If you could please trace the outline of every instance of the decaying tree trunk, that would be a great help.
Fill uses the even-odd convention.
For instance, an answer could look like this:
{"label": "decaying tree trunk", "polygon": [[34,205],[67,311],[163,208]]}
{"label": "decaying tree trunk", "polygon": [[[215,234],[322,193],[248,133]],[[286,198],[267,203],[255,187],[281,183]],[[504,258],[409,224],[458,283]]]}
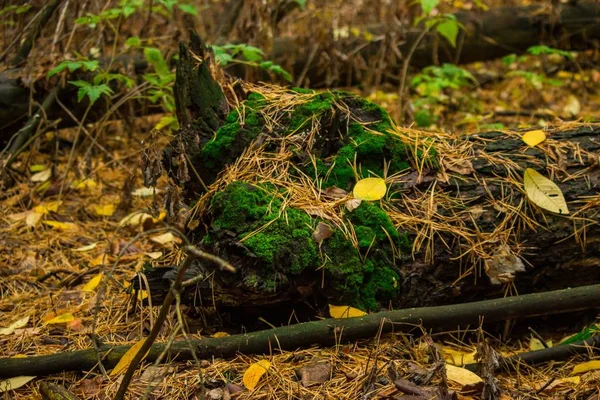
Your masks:
{"label": "decaying tree trunk", "polygon": [[[486,132],[471,136],[425,132],[394,126],[383,109],[363,99],[346,93],[319,93],[273,87],[245,86],[247,99],[225,117],[224,99],[211,77],[210,53],[196,38],[189,49],[182,45],[176,92],[183,129],[164,155],[169,174],[182,187],[184,202],[195,205],[188,225],[194,242],[237,266],[237,275],[213,273],[208,265],[197,263],[194,272],[207,278],[195,288],[218,304],[230,306],[266,305],[318,297],[334,304],[348,304],[371,310],[390,303],[402,307],[435,305],[501,296],[507,288],[501,283],[513,283],[520,294],[600,282],[600,125],[572,124],[547,131],[548,139],[533,148],[525,145],[519,132]],[[554,214],[535,205],[524,193],[523,172],[530,167],[558,184],[570,208]],[[386,176],[387,194],[382,200],[356,202],[351,193],[357,177]],[[164,270],[151,273],[160,280]],[[224,121],[217,130],[216,121]]]}

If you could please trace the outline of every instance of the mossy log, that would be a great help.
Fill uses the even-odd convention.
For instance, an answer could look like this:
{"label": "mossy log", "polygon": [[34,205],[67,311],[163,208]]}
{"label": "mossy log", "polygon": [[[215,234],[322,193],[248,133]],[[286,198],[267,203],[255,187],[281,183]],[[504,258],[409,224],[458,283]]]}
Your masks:
{"label": "mossy log", "polygon": [[[237,275],[213,273],[206,265],[197,264],[194,270],[208,279],[197,286],[201,295],[227,306],[264,305],[318,298],[334,304],[348,304],[370,311],[391,303],[396,307],[435,305],[504,295],[505,287],[500,282],[513,284],[519,294],[600,282],[600,219],[599,182],[600,125],[568,125],[547,131],[548,140],[533,148],[521,141],[522,132],[486,132],[470,135],[420,131],[395,126],[383,109],[359,97],[343,92],[316,93],[308,90],[245,86],[247,99],[225,117],[221,126],[215,132],[201,119],[188,123],[165,153],[165,163],[171,177],[183,188],[183,201],[193,206],[189,235],[197,245],[229,261],[239,269]],[[564,193],[571,213],[553,214],[534,205],[523,193],[523,170],[530,167],[553,179]],[[372,176],[386,177],[388,193],[381,201],[356,203],[350,193],[357,179]],[[194,83],[192,87],[211,87],[211,95],[203,102],[180,103],[200,117],[204,106],[223,115],[223,97],[213,95],[214,83]],[[204,68],[180,68],[189,79],[211,79],[209,64]],[[210,63],[208,51],[203,59]]]}

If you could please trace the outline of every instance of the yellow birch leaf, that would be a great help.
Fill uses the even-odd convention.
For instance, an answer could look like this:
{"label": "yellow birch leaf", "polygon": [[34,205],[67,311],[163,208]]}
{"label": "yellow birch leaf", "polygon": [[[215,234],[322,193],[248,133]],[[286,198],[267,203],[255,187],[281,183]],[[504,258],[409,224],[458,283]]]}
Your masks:
{"label": "yellow birch leaf", "polygon": [[26,384],[35,378],[35,376],[20,376],[14,377],[9,379],[0,381],[0,393],[8,392],[7,391],[16,389]]}
{"label": "yellow birch leaf", "polygon": [[127,225],[134,227],[144,223],[147,219],[153,219],[151,215],[143,212],[142,212],[137,211],[125,217],[119,222],[119,226],[121,227]]}
{"label": "yellow birch leaf", "polygon": [[53,202],[43,203],[33,208],[33,212],[34,211],[41,214],[46,214],[50,212],[57,212],[59,207],[62,203],[62,201],[51,201]]}
{"label": "yellow birch leaf", "polygon": [[30,165],[30,172],[38,172],[42,171],[46,169],[46,166],[41,164]]}
{"label": "yellow birch leaf", "polygon": [[91,189],[97,187],[98,185],[95,181],[89,178],[87,178],[80,181],[73,182],[71,186],[75,188],[80,190],[83,189]]}
{"label": "yellow birch leaf", "polygon": [[369,201],[379,200],[379,199],[383,198],[387,190],[386,185],[384,180],[380,178],[366,178],[358,181],[354,187],[353,192],[354,198]]}
{"label": "yellow birch leaf", "polygon": [[540,384],[537,390],[541,390],[543,388],[542,392],[552,392],[563,389],[566,387],[573,386],[580,384],[581,379],[580,376],[573,376],[571,377],[561,378],[554,381],[548,386],[544,383]]}
{"label": "yellow birch leaf", "polygon": [[51,178],[52,174],[52,170],[51,169],[47,169],[40,172],[38,172],[31,176],[30,179],[33,182],[45,182],[49,180]]}
{"label": "yellow birch leaf", "polygon": [[462,366],[468,364],[475,363],[475,358],[476,351],[471,352],[469,353],[461,351],[446,347],[442,347],[442,351],[445,361],[449,364],[456,366]]}
{"label": "yellow birch leaf", "polygon": [[[531,351],[535,351],[544,349],[545,347],[541,340],[537,338],[532,337],[530,340],[529,346],[529,350]],[[551,340],[550,341],[546,341],[546,346],[550,347],[554,346]]]}
{"label": "yellow birch leaf", "polygon": [[464,368],[446,364],[446,374],[448,379],[459,384],[463,386],[472,385],[482,382],[482,379],[476,374]]}
{"label": "yellow birch leaf", "polygon": [[96,275],[86,283],[82,289],[84,291],[89,292],[93,292],[100,283],[101,282],[103,277],[103,273],[102,272]]}
{"label": "yellow birch leaf", "polygon": [[73,251],[78,252],[85,252],[89,251],[93,249],[97,246],[98,243],[96,242],[91,243],[91,244],[73,249]]}
{"label": "yellow birch leaf", "polygon": [[578,374],[586,372],[593,370],[597,370],[600,369],[600,360],[593,360],[587,362],[581,363],[574,366],[572,371],[572,375]]}
{"label": "yellow birch leaf", "polygon": [[103,205],[92,205],[92,208],[97,215],[102,216],[111,216],[114,214],[115,210],[115,205],[113,204],[107,204]]}
{"label": "yellow birch leaf", "polygon": [[359,317],[363,316],[367,314],[361,310],[348,306],[343,305],[339,306],[331,305],[330,303],[329,308],[330,317],[335,318],[344,318]]}
{"label": "yellow birch leaf", "polygon": [[90,261],[90,265],[93,266],[97,266],[104,265],[108,264],[111,260],[111,258],[109,254],[103,253],[101,254],[100,254],[95,258]]}
{"label": "yellow birch leaf", "polygon": [[218,338],[230,336],[229,333],[225,332],[217,332],[212,335],[213,338]]}
{"label": "yellow birch leaf", "polygon": [[36,227],[41,219],[43,215],[43,214],[33,211],[28,211],[25,220],[26,225],[30,227]]}
{"label": "yellow birch leaf", "polygon": [[251,391],[254,390],[260,379],[269,369],[271,364],[268,360],[263,359],[255,363],[251,364],[249,368],[245,372],[243,378],[243,383],[246,388]]}
{"label": "yellow birch leaf", "polygon": [[43,221],[43,223],[56,229],[62,231],[78,231],[79,227],[75,224],[70,222],[48,221]]}
{"label": "yellow birch leaf", "polygon": [[0,328],[0,336],[5,335],[11,335],[17,329],[24,328],[22,327],[26,326],[29,321],[29,316],[20,319],[13,323],[9,326],[6,328]]}
{"label": "yellow birch leaf", "polygon": [[169,244],[176,243],[181,243],[181,239],[177,236],[176,236],[171,232],[166,232],[166,233],[159,235],[150,237],[150,239],[154,242],[165,246]]}
{"label": "yellow birch leaf", "polygon": [[[144,338],[131,347],[121,358],[115,367],[109,375],[112,376],[116,376],[125,371],[131,363],[133,359],[145,342],[146,338]],[[142,359],[143,360],[146,356],[148,354],[149,350],[148,350]]]}
{"label": "yellow birch leaf", "polygon": [[533,203],[542,208],[555,213],[565,215],[570,214],[565,200],[563,194],[558,186],[553,182],[546,178],[536,171],[530,168],[527,168],[524,173],[524,185],[527,196]]}
{"label": "yellow birch leaf", "polygon": [[48,325],[51,324],[58,324],[67,323],[72,321],[75,319],[73,315],[72,314],[67,312],[59,315],[44,322],[44,324]]}
{"label": "yellow birch leaf", "polygon": [[546,135],[544,131],[542,130],[532,130],[534,131],[529,131],[525,133],[522,137],[523,142],[524,142],[531,147],[535,147],[537,145],[541,143],[546,139]]}

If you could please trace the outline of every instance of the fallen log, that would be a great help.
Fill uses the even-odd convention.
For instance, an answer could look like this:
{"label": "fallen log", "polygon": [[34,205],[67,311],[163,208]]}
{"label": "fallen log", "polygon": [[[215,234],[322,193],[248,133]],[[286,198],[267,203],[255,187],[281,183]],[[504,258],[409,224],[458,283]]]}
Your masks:
{"label": "fallen log", "polygon": [[[485,323],[509,319],[524,318],[597,308],[600,300],[600,285],[584,287],[464,304],[426,308],[416,308],[376,313],[357,318],[331,319],[303,323],[250,333],[216,338],[206,338],[174,342],[169,349],[165,343],[154,344],[145,358],[146,362],[153,362],[167,349],[167,356],[161,360],[165,363],[180,360],[232,357],[239,353],[247,355],[270,353],[273,349],[290,350],[318,345],[331,345],[374,337],[380,333],[411,331],[419,324],[427,330],[437,328],[455,328],[460,325],[479,325],[482,319]],[[96,368],[100,358],[106,369],[112,369],[131,346],[100,346],[100,355],[93,349],[22,358],[0,358],[0,379],[24,375],[33,376],[43,376],[68,371],[88,371]],[[567,346],[571,355],[578,349],[587,352],[592,348],[580,346],[580,342]]]}
{"label": "fallen log", "polygon": [[[522,294],[600,282],[600,215],[599,186],[600,125],[570,124],[547,131],[548,139],[534,148],[523,143],[522,132],[502,131],[465,135],[421,131],[395,126],[383,109],[358,97],[338,92],[321,93],[272,87],[246,86],[248,100],[225,116],[222,97],[214,93],[214,82],[197,82],[211,80],[210,53],[196,41],[191,51],[205,61],[202,68],[180,66],[175,94],[187,100],[177,102],[184,128],[165,152],[164,165],[172,178],[183,190],[183,199],[173,197],[169,206],[174,219],[181,202],[195,203],[193,217],[188,223],[191,238],[204,249],[228,261],[238,269],[237,275],[213,273],[200,262],[194,268],[200,280],[192,299],[207,296],[223,306],[238,307],[261,306],[306,300],[351,305],[367,310],[377,310],[383,303],[403,307],[446,304],[505,296],[507,283]],[[544,211],[524,194],[523,173],[528,167],[550,177],[562,191],[571,213]],[[387,177],[387,195],[381,200],[356,202],[351,193],[356,180],[371,176]],[[181,63],[193,62],[184,46],[180,55]],[[203,97],[197,88],[209,88],[212,95]],[[147,186],[154,183],[158,175],[147,175]],[[159,171],[156,167],[147,166],[144,171]]]}

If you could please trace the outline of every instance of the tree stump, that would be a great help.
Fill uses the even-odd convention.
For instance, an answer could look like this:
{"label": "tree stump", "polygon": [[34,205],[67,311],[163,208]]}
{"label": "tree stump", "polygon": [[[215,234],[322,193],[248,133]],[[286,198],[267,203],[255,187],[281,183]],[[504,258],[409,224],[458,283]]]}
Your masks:
{"label": "tree stump", "polygon": [[[210,53],[197,39],[189,48],[181,46],[176,92],[182,131],[165,152],[167,171],[183,192],[182,202],[192,206],[189,236],[197,245],[227,260],[238,268],[238,274],[222,274],[199,262],[192,271],[208,278],[195,289],[222,306],[266,305],[317,297],[331,304],[348,304],[368,311],[391,304],[397,307],[438,305],[501,296],[510,288],[525,293],[600,282],[600,161],[600,125],[569,124],[547,131],[548,139],[533,148],[521,141],[522,132],[498,131],[469,135],[422,131],[396,126],[383,109],[357,96],[342,92],[318,93],[306,90],[242,84],[238,94],[239,105],[225,116],[224,96],[220,95],[211,74]],[[534,205],[525,194],[522,174],[529,167],[556,182],[567,200],[570,213],[553,214]],[[386,178],[387,194],[382,200],[357,202],[351,192],[357,180],[371,176]]]}

